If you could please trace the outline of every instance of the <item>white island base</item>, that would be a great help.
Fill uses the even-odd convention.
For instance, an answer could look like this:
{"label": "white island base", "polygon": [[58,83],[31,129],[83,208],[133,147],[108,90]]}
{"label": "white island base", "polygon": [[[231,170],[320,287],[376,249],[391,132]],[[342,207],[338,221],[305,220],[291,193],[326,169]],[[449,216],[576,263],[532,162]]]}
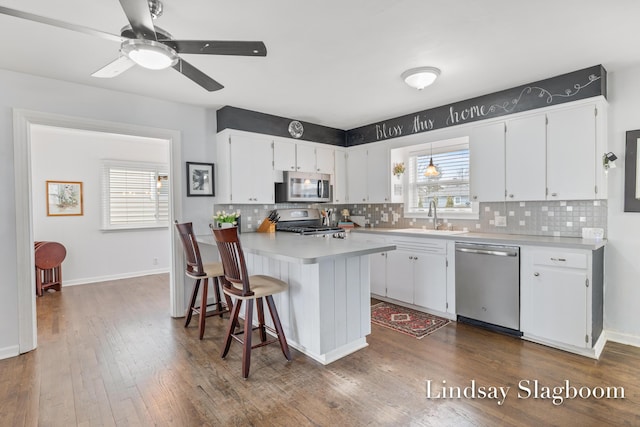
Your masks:
{"label": "white island base", "polygon": [[[308,264],[295,263],[249,253],[245,253],[247,265],[250,274],[262,274],[279,278],[289,284],[289,289],[285,292],[274,295],[274,299],[288,344],[308,356],[325,365],[367,346],[366,336],[371,333],[370,316],[370,294],[369,255],[323,260]],[[271,322],[269,316],[265,316],[269,325]]]}

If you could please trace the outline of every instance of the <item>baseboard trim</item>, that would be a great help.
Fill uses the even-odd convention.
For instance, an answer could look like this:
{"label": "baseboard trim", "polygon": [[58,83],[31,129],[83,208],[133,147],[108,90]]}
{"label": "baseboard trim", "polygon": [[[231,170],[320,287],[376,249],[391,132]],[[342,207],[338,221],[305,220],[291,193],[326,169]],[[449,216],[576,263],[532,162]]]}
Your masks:
{"label": "baseboard trim", "polygon": [[640,336],[637,336],[614,331],[606,330],[606,335],[607,341],[611,341],[616,342],[622,344],[629,345],[637,347],[640,347]]}
{"label": "baseboard trim", "polygon": [[71,280],[68,281],[66,280],[63,281],[63,287],[81,285],[116,280],[159,274],[169,273],[169,268],[163,268],[163,269],[132,272],[117,274],[116,275],[100,276],[87,278]]}
{"label": "baseboard trim", "polygon": [[19,348],[18,344],[13,346],[6,347],[0,349],[0,360],[9,358],[14,357],[19,355]]}

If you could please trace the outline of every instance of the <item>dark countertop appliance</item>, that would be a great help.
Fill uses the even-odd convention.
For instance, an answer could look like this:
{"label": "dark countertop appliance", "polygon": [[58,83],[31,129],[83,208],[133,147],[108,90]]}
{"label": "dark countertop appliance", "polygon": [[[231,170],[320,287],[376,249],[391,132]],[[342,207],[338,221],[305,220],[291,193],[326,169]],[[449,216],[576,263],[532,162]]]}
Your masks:
{"label": "dark countertop appliance", "polygon": [[278,218],[276,225],[276,231],[280,231],[291,232],[303,235],[320,235],[344,233],[344,229],[326,224],[319,210],[311,208],[295,208],[291,209],[279,209],[274,212]]}

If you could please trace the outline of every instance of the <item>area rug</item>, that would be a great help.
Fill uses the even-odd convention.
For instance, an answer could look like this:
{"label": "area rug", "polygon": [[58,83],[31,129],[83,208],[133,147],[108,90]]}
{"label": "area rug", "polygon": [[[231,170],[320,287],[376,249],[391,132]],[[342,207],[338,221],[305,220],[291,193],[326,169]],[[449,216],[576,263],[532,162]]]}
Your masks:
{"label": "area rug", "polygon": [[426,313],[384,302],[371,306],[371,323],[389,328],[414,337],[420,339],[434,332],[448,324],[450,320]]}

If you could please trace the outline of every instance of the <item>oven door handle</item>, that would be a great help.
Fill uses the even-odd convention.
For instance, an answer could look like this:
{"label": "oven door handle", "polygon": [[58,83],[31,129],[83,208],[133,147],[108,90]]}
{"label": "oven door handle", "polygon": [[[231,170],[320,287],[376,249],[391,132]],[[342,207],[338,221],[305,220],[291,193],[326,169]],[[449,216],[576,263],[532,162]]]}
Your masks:
{"label": "oven door handle", "polygon": [[500,256],[505,256],[514,257],[518,255],[516,251],[508,251],[492,250],[480,249],[460,248],[456,248],[457,252],[469,253],[485,255]]}

